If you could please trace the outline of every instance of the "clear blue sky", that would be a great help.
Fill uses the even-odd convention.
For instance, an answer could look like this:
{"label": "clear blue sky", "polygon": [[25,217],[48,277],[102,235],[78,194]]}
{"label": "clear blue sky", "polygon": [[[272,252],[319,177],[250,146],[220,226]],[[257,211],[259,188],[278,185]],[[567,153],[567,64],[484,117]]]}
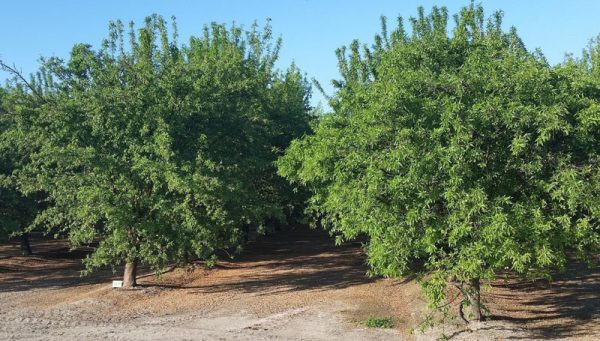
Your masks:
{"label": "clear blue sky", "polygon": [[[106,35],[108,21],[116,19],[141,23],[146,15],[157,13],[166,17],[177,16],[181,43],[193,34],[199,34],[203,25],[211,22],[230,23],[234,21],[247,27],[255,20],[263,24],[266,17],[272,18],[273,31],[284,38],[279,67],[284,68],[294,60],[302,70],[322,83],[327,91],[331,91],[330,80],[337,77],[336,60],[334,50],[356,38],[370,43],[374,34],[379,31],[379,15],[385,15],[391,18],[401,15],[407,18],[416,14],[416,8],[421,4],[427,11],[434,5],[449,7],[450,13],[456,13],[461,6],[467,5],[470,1],[392,0],[353,1],[329,0],[241,0],[185,1],[181,0],[161,1],[151,0],[141,1],[114,0],[96,1],[39,1],[21,0],[4,2],[0,14],[0,56],[6,63],[16,63],[26,74],[36,70],[38,56],[66,57],[73,43],[84,42],[97,46]],[[482,0],[487,15],[501,8],[505,14],[505,27],[516,26],[527,47],[531,49],[540,47],[552,64],[562,61],[565,53],[579,54],[591,38],[600,33],[600,1],[594,0],[561,1],[557,0],[518,1]],[[319,94],[315,93],[313,104],[323,100]],[[7,73],[0,73],[0,80],[6,79]]]}

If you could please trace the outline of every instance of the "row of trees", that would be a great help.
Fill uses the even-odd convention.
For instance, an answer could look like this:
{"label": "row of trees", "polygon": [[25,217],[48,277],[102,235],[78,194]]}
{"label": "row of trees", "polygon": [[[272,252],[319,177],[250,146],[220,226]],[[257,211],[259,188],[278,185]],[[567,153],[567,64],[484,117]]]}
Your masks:
{"label": "row of trees", "polygon": [[600,251],[600,46],[593,42],[580,59],[569,58],[558,66],[550,66],[541,53],[527,51],[515,30],[503,31],[501,12],[486,18],[480,5],[462,8],[450,30],[448,10],[439,7],[410,19],[410,30],[405,30],[401,17],[391,33],[382,17],[382,31],[368,48],[356,42],[337,51],[341,79],[333,81],[337,91],[329,101],[333,112],[317,117],[311,116],[308,101],[311,88],[295,66],[282,73],[273,68],[281,42],[272,40],[270,26],[248,30],[213,24],[186,45],[178,45],[176,27],[169,31],[162,17],[149,17],[143,28],[125,33],[121,22],[111,23],[109,37],[97,51],[88,45],[75,45],[68,60],[45,59],[37,76],[27,83],[22,77],[0,91],[0,138],[2,183],[0,221],[2,228],[18,234],[36,227],[68,235],[74,246],[100,241],[86,262],[87,268],[126,263],[125,286],[135,285],[135,267],[140,262],[158,269],[170,262],[185,262],[193,258],[213,259],[216,249],[240,249],[246,227],[275,219],[282,221],[307,204],[306,214],[342,241],[367,235],[366,251],[371,275],[419,277],[433,309],[448,310],[449,287],[456,287],[462,299],[461,309],[470,305],[470,319],[481,319],[480,284],[508,271],[528,277],[547,277],[552,270],[564,268],[570,255],[589,260]]}

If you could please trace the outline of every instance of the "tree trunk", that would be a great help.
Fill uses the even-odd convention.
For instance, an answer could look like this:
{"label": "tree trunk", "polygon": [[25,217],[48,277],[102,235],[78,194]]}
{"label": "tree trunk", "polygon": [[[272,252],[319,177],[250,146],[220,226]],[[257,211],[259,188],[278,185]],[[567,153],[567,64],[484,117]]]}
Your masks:
{"label": "tree trunk", "polygon": [[468,297],[471,315],[471,321],[481,321],[482,317],[481,307],[480,292],[480,278],[476,278],[470,280],[468,291]]}
{"label": "tree trunk", "polygon": [[136,286],[137,285],[136,281],[137,267],[137,259],[133,259],[126,262],[125,267],[123,278],[123,288],[131,288]]}
{"label": "tree trunk", "polygon": [[32,253],[29,241],[29,233],[25,232],[21,234],[20,240],[20,244],[21,254],[24,256],[28,256],[32,254]]}

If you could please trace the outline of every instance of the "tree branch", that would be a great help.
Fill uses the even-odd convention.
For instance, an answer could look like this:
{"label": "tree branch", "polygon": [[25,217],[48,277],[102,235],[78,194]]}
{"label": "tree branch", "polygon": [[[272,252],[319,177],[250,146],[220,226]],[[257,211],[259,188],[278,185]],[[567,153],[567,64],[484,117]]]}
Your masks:
{"label": "tree branch", "polygon": [[9,73],[15,76],[30,89],[35,96],[45,103],[47,103],[47,101],[42,94],[41,94],[23,77],[22,73],[17,70],[15,65],[11,66],[7,65],[4,61],[0,60],[0,69]]}

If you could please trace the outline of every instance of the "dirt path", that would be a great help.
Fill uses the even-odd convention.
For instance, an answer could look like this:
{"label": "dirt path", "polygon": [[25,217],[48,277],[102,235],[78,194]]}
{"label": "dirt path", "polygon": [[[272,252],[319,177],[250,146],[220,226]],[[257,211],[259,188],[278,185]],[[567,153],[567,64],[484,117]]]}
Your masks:
{"label": "dirt path", "polygon": [[[319,233],[297,231],[264,239],[250,246],[239,260],[220,262],[216,268],[206,272],[202,267],[173,270],[158,279],[151,275],[140,278],[141,288],[133,290],[113,290],[109,282],[114,278],[110,271],[101,271],[90,277],[79,278],[80,259],[86,252],[69,252],[65,243],[58,241],[36,241],[33,246],[36,254],[30,257],[18,256],[17,245],[0,245],[0,339],[79,340],[109,339],[180,340],[370,340],[435,339],[443,333],[456,339],[505,339],[510,337],[523,339],[550,338],[594,339],[600,337],[600,275],[578,267],[570,275],[550,286],[512,281],[495,283],[485,297],[492,309],[493,319],[470,329],[449,325],[426,332],[411,334],[425,308],[418,285],[412,280],[369,280],[365,275],[364,257],[358,245],[335,247],[328,237]],[[366,329],[360,323],[370,316],[393,316],[394,329]]]}
{"label": "dirt path", "polygon": [[407,320],[394,320],[397,329],[381,330],[364,328],[359,322],[372,315],[392,315],[397,308],[409,304],[417,308],[423,306],[417,285],[412,282],[401,283],[389,280],[372,281],[364,276],[366,270],[360,248],[356,246],[334,248],[331,240],[322,234],[297,232],[266,239],[251,246],[239,260],[221,263],[209,272],[200,267],[193,269],[177,269],[158,279],[153,276],[142,277],[140,289],[123,291],[110,289],[111,272],[103,271],[86,278],[79,278],[79,254],[70,254],[65,245],[58,242],[45,242],[34,244],[37,254],[32,257],[7,256],[18,251],[6,246],[0,252],[4,257],[0,261],[0,322],[0,339],[102,339],[107,335],[112,339],[229,339],[255,340],[259,339],[384,340],[404,338],[419,317],[418,309],[410,313]]}

